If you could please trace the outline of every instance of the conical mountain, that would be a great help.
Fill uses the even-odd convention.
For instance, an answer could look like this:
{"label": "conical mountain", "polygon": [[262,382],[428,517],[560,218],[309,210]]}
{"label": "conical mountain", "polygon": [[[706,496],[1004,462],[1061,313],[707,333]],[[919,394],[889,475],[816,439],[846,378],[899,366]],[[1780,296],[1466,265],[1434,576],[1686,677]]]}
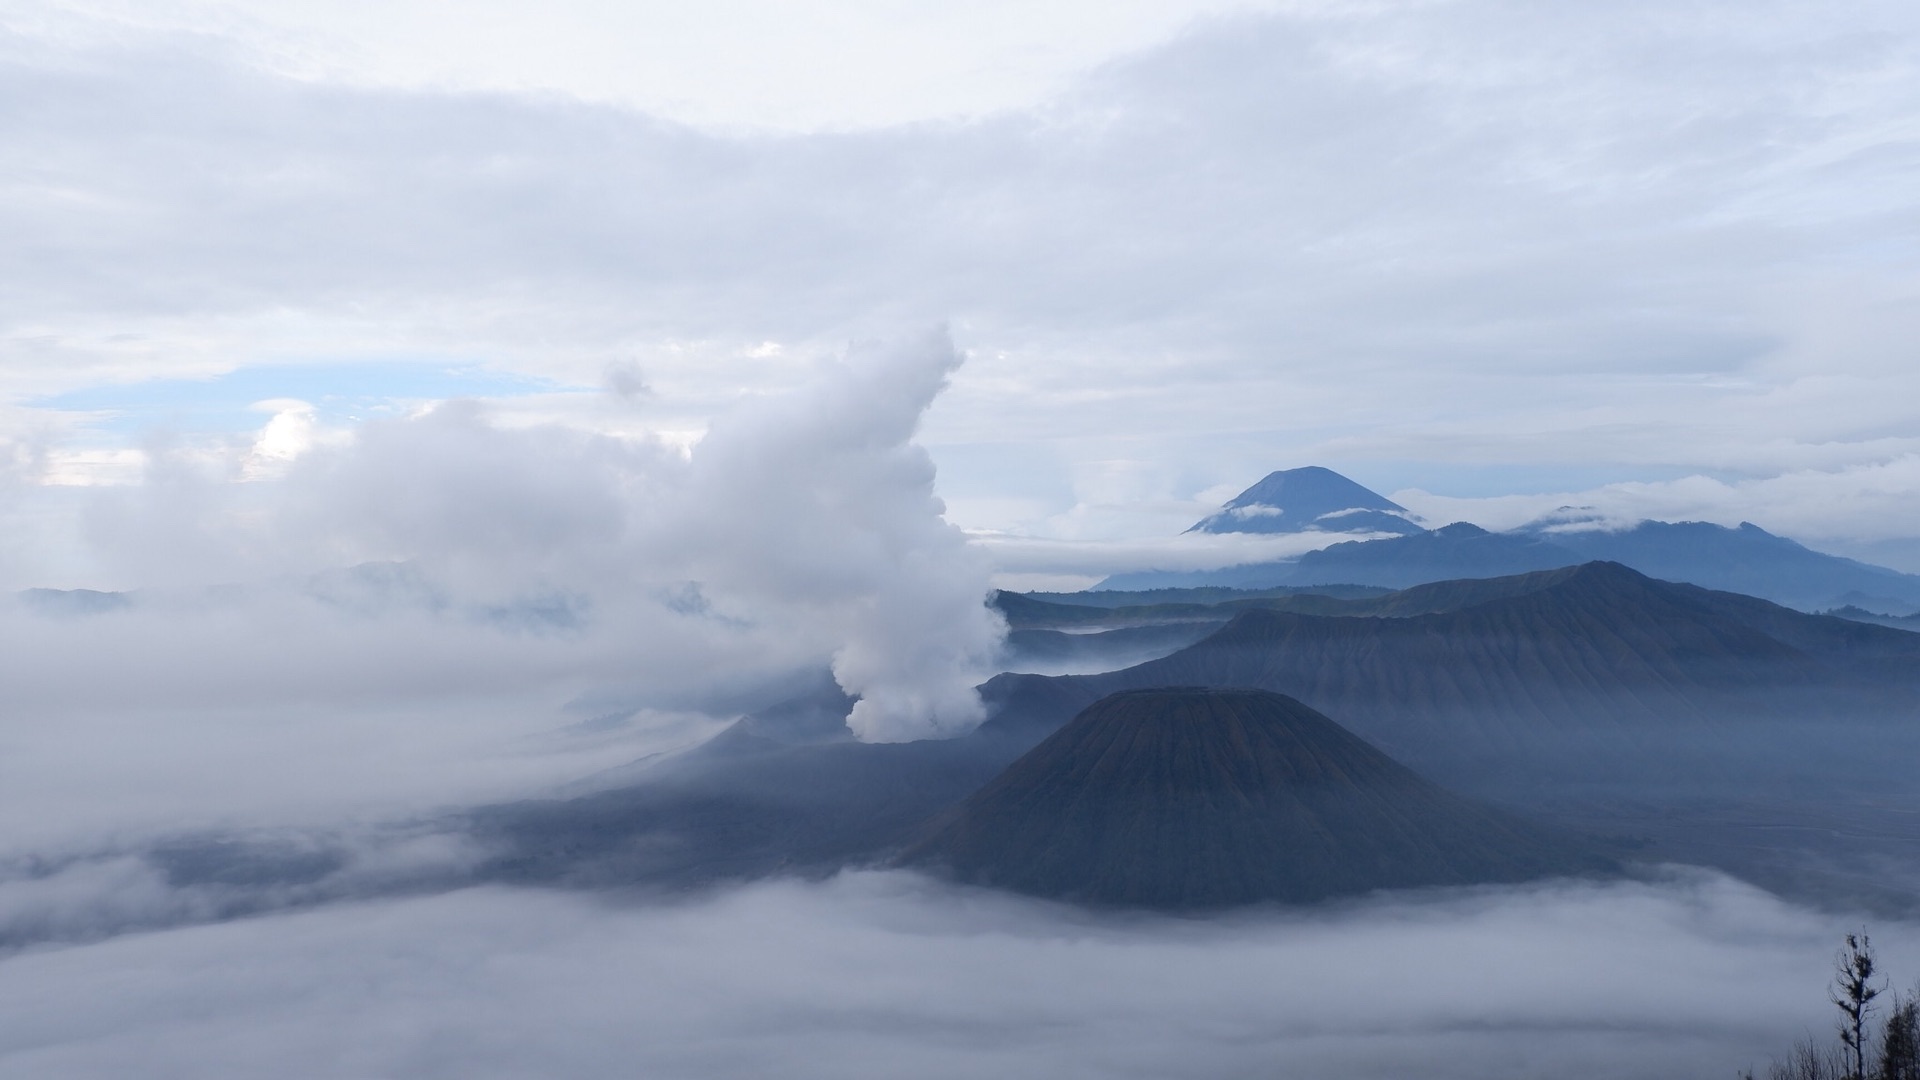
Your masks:
{"label": "conical mountain", "polygon": [[1220,511],[1195,524],[1189,531],[1210,532],[1292,533],[1306,532],[1418,534],[1425,530],[1408,519],[1405,508],[1327,468],[1311,466],[1273,472],[1229,501]]}
{"label": "conical mountain", "polygon": [[1307,902],[1379,889],[1517,881],[1602,869],[1607,863],[1575,843],[1435,787],[1296,699],[1255,689],[1164,688],[1117,693],[1096,702],[935,823],[901,861],[937,869],[963,881],[1090,904],[1170,909],[1206,909],[1260,902]]}

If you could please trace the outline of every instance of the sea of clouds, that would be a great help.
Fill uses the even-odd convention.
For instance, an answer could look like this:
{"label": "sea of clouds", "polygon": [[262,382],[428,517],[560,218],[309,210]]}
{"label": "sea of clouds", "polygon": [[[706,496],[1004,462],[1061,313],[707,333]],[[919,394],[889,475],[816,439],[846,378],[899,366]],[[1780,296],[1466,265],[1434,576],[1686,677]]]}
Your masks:
{"label": "sea of clouds", "polygon": [[[1104,917],[872,871],[664,898],[473,888],[460,810],[551,791],[690,744],[827,671],[862,700],[850,723],[875,741],[955,733],[975,723],[1002,629],[982,603],[996,567],[1040,581],[1295,554],[1297,539],[1168,538],[1272,467],[1339,465],[1430,519],[1515,524],[1569,502],[1614,514],[1746,519],[1808,539],[1888,543],[1915,533],[1911,91],[1920,77],[1912,4],[1644,3],[1587,7],[1467,0],[1436,4],[1313,4],[1204,22],[1164,45],[1095,69],[1043,105],[961,120],[803,134],[705,130],[563,96],[452,92],[291,76],[222,36],[25,2],[0,8],[1,127],[20,168],[0,198],[0,630],[0,1075],[12,1077],[1725,1076],[1830,1023],[1822,983],[1847,912],[1804,912],[1716,875],[1423,895],[1213,920]],[[458,357],[607,392],[447,402],[329,430],[308,401],[263,402],[262,429],[229,442],[120,427],[110,411],[58,403],[71,390],[343,357],[377,365],[395,356]],[[803,360],[867,327],[949,319],[973,360],[936,335]],[[1920,930],[1873,925],[1897,979],[1920,973]],[[47,585],[118,590],[116,598],[25,593]],[[1468,490],[1436,481],[1476,467],[1495,477]]]}
{"label": "sea of clouds", "polygon": [[[940,885],[902,872],[853,872],[822,882],[773,881],[671,901],[488,888],[370,901],[13,953],[0,962],[0,1075],[11,1077],[440,1077],[935,1078],[1570,1077],[1729,1076],[1827,1024],[1823,986],[1842,919],[1799,911],[1722,876],[1686,873],[1658,883],[1570,884],[1387,897],[1308,911],[1256,911],[1219,919],[1108,916]],[[1920,937],[1912,927],[1875,926],[1884,959],[1911,972]]]}
{"label": "sea of clouds", "polygon": [[[278,478],[236,483],[203,460],[158,456],[143,484],[92,490],[81,530],[98,565],[148,586],[107,598],[21,593],[0,614],[8,708],[0,723],[0,810],[10,822],[0,860],[0,1076],[889,1077],[1586,1076],[1723,1075],[1823,1026],[1825,967],[1848,915],[1799,910],[1722,876],[1681,870],[1642,880],[1389,896],[1304,911],[1254,911],[1210,920],[1106,915],[945,886],[905,872],[852,871],[825,881],[773,880],[672,897],[473,887],[480,852],[459,825],[461,808],[539,793],[699,741],[744,709],[776,699],[825,666],[862,702],[848,721],[866,739],[934,737],[963,730],[981,716],[972,686],[991,666],[1002,627],[984,606],[990,564],[944,519],[915,424],[961,356],[938,334],[822,362],[803,390],[748,401],[693,447],[493,422],[482,407],[458,402],[371,424],[300,456]],[[1920,928],[1878,925],[1891,964],[1920,957]]]}

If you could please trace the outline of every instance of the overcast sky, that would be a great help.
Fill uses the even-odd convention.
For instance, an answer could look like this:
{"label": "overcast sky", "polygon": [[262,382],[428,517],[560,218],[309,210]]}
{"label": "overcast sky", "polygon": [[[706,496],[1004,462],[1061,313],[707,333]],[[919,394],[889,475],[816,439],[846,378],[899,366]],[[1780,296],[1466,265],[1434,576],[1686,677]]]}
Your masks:
{"label": "overcast sky", "polygon": [[[639,3],[610,0],[0,0],[0,820],[0,1076],[824,1076],[1329,1075],[1729,1075],[1826,1020],[1821,983],[1846,915],[1802,912],[1717,876],[1453,893],[1214,921],[1103,918],[881,872],[766,883],[667,905],[493,888],[433,893],[474,859],[447,812],[596,783],[832,674],[861,700],[852,729],[874,741],[949,734],[975,724],[1004,627],[979,603],[995,579],[1213,565],[1297,553],[1299,538],[1171,537],[1271,469],[1326,464],[1440,522],[1512,526],[1567,502],[1656,517],[1746,521],[1920,571],[1920,7],[1907,0],[1537,3],[1514,0],[850,0]],[[313,907],[229,922],[225,885],[174,881],[154,853],[212,837],[324,863],[318,883],[248,901]],[[1920,928],[1875,926],[1901,979],[1920,971]],[[125,601],[22,593],[37,586],[135,590]]]}
{"label": "overcast sky", "polygon": [[1838,550],[1920,536],[1920,364],[1915,364],[1920,13],[1912,4],[1363,2],[910,5],[871,0],[810,4],[433,3],[8,2],[0,5],[0,122],[6,174],[0,205],[0,417],[17,485],[133,480],[157,432],[186,445],[269,441],[290,458],[320,434],[447,396],[487,397],[502,420],[692,440],[737,400],[799,385],[813,362],[855,340],[919,335],[944,322],[968,357],[923,424],[952,520],[965,528],[1077,540],[1166,536],[1269,469],[1326,463],[1432,517],[1508,524],[1563,501],[1620,502],[1657,516],[1747,520]]}

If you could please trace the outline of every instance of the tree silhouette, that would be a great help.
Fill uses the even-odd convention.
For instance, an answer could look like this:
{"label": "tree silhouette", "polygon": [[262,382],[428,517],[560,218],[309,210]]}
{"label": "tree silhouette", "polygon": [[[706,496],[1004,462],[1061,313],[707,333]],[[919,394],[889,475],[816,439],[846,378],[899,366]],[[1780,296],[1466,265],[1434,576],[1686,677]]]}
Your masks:
{"label": "tree silhouette", "polygon": [[1872,985],[1876,967],[1870,941],[1864,931],[1858,934],[1848,933],[1845,938],[1845,946],[1836,957],[1836,969],[1831,996],[1833,1003],[1841,1010],[1843,1017],[1839,1025],[1841,1041],[1851,1059],[1851,1067],[1846,1080],[1866,1080],[1867,1024],[1873,1001],[1883,990]]}
{"label": "tree silhouette", "polygon": [[[1869,939],[1864,931],[1844,935],[1844,947],[1836,955],[1829,1000],[1842,1012],[1838,1026],[1839,1045],[1807,1037],[1795,1042],[1784,1059],[1775,1058],[1767,1072],[1767,1080],[1920,1080],[1920,987],[1910,996],[1896,994],[1884,1022],[1876,1027],[1871,1023],[1875,1000],[1882,995],[1886,985],[1874,985],[1879,970]],[[1737,1074],[1740,1080],[1757,1080],[1754,1070],[1748,1069]]]}
{"label": "tree silhouette", "polygon": [[1887,1015],[1880,1042],[1880,1062],[1876,1080],[1920,1080],[1920,998],[1896,995],[1893,1006]]}

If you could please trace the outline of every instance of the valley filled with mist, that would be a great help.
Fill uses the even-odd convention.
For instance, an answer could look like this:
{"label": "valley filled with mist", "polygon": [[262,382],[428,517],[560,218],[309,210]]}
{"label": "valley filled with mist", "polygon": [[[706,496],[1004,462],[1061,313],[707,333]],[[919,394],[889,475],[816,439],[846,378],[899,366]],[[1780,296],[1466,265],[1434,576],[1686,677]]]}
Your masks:
{"label": "valley filled with mist", "polygon": [[0,1078],[1087,1078],[1913,1078],[1920,1056],[1920,369],[1914,364],[1920,15],[1911,5],[1378,3],[1164,0],[957,5],[524,3],[0,0],[0,1018]]}
{"label": "valley filled with mist", "polygon": [[[1703,1073],[1762,1062],[1821,1020],[1824,963],[1841,928],[1869,918],[1889,958],[1920,946],[1920,806],[1908,765],[1920,750],[1920,639],[1892,608],[1917,579],[1778,542],[1764,553],[1776,593],[1873,583],[1886,610],[1863,618],[1856,588],[1820,614],[1600,560],[1473,578],[1404,546],[1435,531],[1330,531],[1322,509],[1304,528],[1378,563],[1422,584],[1165,585],[1040,594],[993,590],[991,558],[943,519],[915,423],[961,357],[936,337],[848,353],[805,389],[722,419],[693,452],[500,425],[453,406],[387,422],[300,459],[269,492],[183,477],[170,488],[99,489],[82,510],[102,557],[145,568],[163,541],[246,577],[197,584],[183,576],[131,590],[28,588],[8,600],[7,854],[0,866],[0,988],[24,1022],[2,1060],[19,1075],[124,1075],[158,1059],[210,1076],[251,1074],[564,1075],[1209,1075],[1421,1075]],[[1742,530],[1699,526],[1695,578],[1741,572]],[[1305,468],[1271,477],[1345,489],[1337,473]],[[1309,514],[1280,490],[1255,522]],[[1265,573],[1312,573],[1307,555]],[[1327,998],[1368,1000],[1362,1020]]]}

